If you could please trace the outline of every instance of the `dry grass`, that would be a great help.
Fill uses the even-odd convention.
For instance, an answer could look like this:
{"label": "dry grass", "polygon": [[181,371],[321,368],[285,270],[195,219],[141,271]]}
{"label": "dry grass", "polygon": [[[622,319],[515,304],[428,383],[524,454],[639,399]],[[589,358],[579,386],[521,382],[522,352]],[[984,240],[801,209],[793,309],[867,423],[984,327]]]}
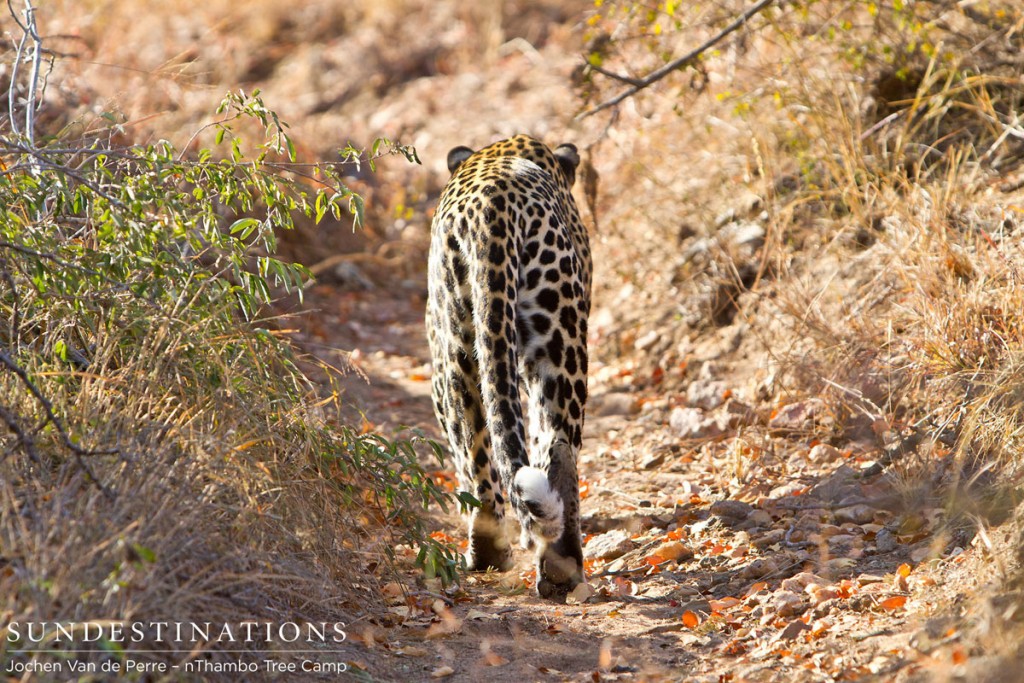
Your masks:
{"label": "dry grass", "polygon": [[[755,384],[771,376],[774,402],[819,394],[828,402],[837,439],[861,440],[880,452],[892,443],[920,437],[892,468],[905,484],[907,507],[922,495],[946,501],[953,523],[982,528],[1005,515],[1020,459],[1024,365],[1021,222],[1024,217],[1020,9],[1010,1],[958,7],[926,2],[889,4],[819,2],[808,6],[788,4],[760,17],[703,64],[627,101],[610,131],[593,119],[574,132],[591,141],[604,189],[597,240],[612,258],[598,266],[599,295],[615,309],[614,334],[596,351],[607,360],[636,354],[638,363],[677,368],[697,342],[723,328],[748,325],[750,359],[737,363]],[[52,475],[63,496],[36,491],[24,513],[2,517],[6,538],[26,538],[24,556],[40,556],[39,572],[78,549],[101,547],[105,564],[82,563],[60,575],[60,602],[23,587],[17,610],[72,609],[78,585],[99,586],[119,562],[126,572],[149,572],[129,606],[140,612],[175,601],[211,599],[229,614],[233,598],[208,592],[220,582],[271,595],[279,604],[314,611],[336,599],[323,578],[344,575],[363,555],[337,546],[334,494],[302,469],[324,438],[298,406],[291,425],[271,424],[241,395],[218,394],[199,411],[185,406],[173,393],[152,392],[153,377],[181,371],[152,366],[184,342],[177,336],[150,350],[149,365],[114,361],[64,398],[95,421],[117,404],[131,408],[124,424],[139,425],[122,450],[138,454],[117,465],[132,475],[112,506],[87,485],[71,460]],[[502,41],[524,34],[538,47],[556,32],[541,21],[560,13],[556,3],[517,3],[500,15],[451,3],[312,4],[288,13],[266,4],[215,3],[188,3],[171,19],[154,3],[129,19],[119,3],[93,3],[86,21],[79,3],[65,3],[52,32],[79,33],[67,47],[81,56],[64,72],[80,86],[67,93],[81,127],[116,100],[132,134],[195,129],[228,84],[256,82],[272,71],[266,90],[320,147],[306,150],[317,156],[377,128],[412,134],[458,112],[432,92],[434,80],[467,71],[477,73],[499,61]],[[580,19],[585,38],[613,38],[605,66],[620,73],[642,74],[712,34],[742,7],[740,3],[691,4],[677,9],[678,24],[645,4],[607,1]],[[733,220],[755,221],[765,228],[764,244],[753,253],[723,247],[698,260],[686,251]],[[434,177],[406,182],[388,203],[425,208],[439,181]],[[150,547],[161,538],[159,557],[181,558],[168,564],[120,561],[134,541]],[[633,342],[649,328],[660,333],[659,354],[638,352]],[[380,105],[393,96],[428,110],[408,116]],[[24,498],[25,474],[4,485],[8,504]],[[56,516],[90,520],[84,531],[47,523]],[[273,587],[260,574],[265,551],[276,558]],[[591,103],[621,87],[595,78]],[[316,600],[303,603],[281,587],[294,581]],[[390,205],[371,228],[386,234]],[[488,134],[519,120],[507,111],[508,121],[491,122]],[[422,238],[422,225],[399,236],[404,240]],[[118,588],[109,600],[128,600],[132,591]],[[1010,650],[1021,639],[988,640]],[[170,489],[156,461],[176,477]],[[441,26],[434,36],[408,26]],[[161,35],[161,40],[122,39],[142,34]],[[308,564],[281,560],[293,552]],[[132,486],[143,492],[133,510]]]}
{"label": "dry grass", "polygon": [[[895,456],[889,471],[903,493],[903,510],[939,505],[947,511],[946,528],[935,543],[955,545],[1005,521],[1016,507],[1024,423],[1020,382],[1024,374],[1021,280],[1024,156],[1020,7],[1004,2],[963,10],[931,2],[904,6],[905,12],[867,2],[784,6],[752,21],[742,36],[684,76],[646,91],[624,106],[616,130],[633,127],[627,174],[643,192],[644,202],[615,202],[603,225],[639,218],[652,233],[650,257],[623,264],[611,279],[613,293],[624,279],[637,288],[631,296],[648,298],[638,309],[664,310],[658,298],[671,294],[675,323],[644,310],[625,313],[621,328],[630,332],[605,350],[632,355],[632,342],[650,328],[666,338],[652,358],[636,354],[637,374],[655,364],[668,373],[723,323],[744,336],[740,353],[715,361],[716,370],[739,378],[769,378],[778,404],[813,396],[824,398],[834,422],[825,439]],[[616,40],[603,65],[612,71],[642,76],[669,53],[698,44],[741,5],[679,7],[675,17],[631,3],[604,3],[593,33],[604,30]],[[734,221],[758,223],[765,230],[764,243],[753,255],[720,250],[701,263],[688,256],[694,245]],[[996,608],[1004,633],[981,644],[1013,658],[1021,635]],[[699,304],[722,290],[734,301],[735,316],[715,322]],[[597,102],[621,87],[595,77]],[[636,239],[628,226],[611,241]],[[982,592],[976,606],[995,594]],[[745,400],[758,400],[753,387]]]}

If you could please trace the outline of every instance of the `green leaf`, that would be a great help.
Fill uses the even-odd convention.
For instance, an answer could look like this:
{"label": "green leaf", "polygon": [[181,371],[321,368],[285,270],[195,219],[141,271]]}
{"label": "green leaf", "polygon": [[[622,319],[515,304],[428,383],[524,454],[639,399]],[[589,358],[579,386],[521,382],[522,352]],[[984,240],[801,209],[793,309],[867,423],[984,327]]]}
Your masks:
{"label": "green leaf", "polygon": [[237,220],[233,223],[231,225],[229,229],[230,234],[237,236],[240,232],[239,239],[246,240],[260,224],[260,221],[254,218],[249,217]]}
{"label": "green leaf", "polygon": [[132,543],[131,546],[133,550],[143,561],[151,564],[156,561],[157,557],[154,551],[149,548],[138,543]]}

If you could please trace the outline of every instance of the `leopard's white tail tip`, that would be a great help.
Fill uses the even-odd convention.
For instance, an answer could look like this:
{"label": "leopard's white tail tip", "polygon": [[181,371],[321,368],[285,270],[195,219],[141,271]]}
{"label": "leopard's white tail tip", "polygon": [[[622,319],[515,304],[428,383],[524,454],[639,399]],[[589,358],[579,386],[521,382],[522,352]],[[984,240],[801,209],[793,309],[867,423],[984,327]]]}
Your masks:
{"label": "leopard's white tail tip", "polygon": [[519,469],[515,475],[514,484],[519,493],[521,500],[525,503],[538,524],[536,530],[549,541],[555,541],[562,533],[562,525],[563,503],[558,493],[551,487],[546,473],[541,469],[530,466],[524,466]]}

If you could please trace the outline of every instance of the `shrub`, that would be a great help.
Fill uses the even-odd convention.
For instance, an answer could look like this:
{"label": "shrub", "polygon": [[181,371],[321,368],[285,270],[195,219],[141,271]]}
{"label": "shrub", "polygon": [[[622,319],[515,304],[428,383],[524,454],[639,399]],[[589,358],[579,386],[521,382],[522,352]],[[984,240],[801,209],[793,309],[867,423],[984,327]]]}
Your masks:
{"label": "shrub", "polygon": [[[305,267],[275,259],[276,231],[292,227],[295,215],[361,219],[362,201],[339,179],[339,164],[298,164],[286,127],[255,93],[228,95],[218,113],[216,147],[190,156],[165,141],[117,148],[114,128],[85,142],[11,135],[1,137],[0,207],[0,548],[0,611],[12,620],[157,619],[233,622],[285,614],[311,618],[355,611],[372,598],[372,584],[399,542],[421,547],[420,560],[429,574],[451,579],[456,564],[451,550],[426,536],[418,512],[431,501],[446,507],[448,499],[418,463],[417,450],[441,456],[440,448],[417,435],[396,442],[336,424],[337,398],[309,379],[285,333],[266,317],[266,305],[280,292],[300,295],[310,276]],[[250,152],[235,123],[258,121],[264,137]],[[414,150],[379,140],[370,156],[397,153],[416,161]],[[362,153],[349,147],[342,162],[355,163]]]}

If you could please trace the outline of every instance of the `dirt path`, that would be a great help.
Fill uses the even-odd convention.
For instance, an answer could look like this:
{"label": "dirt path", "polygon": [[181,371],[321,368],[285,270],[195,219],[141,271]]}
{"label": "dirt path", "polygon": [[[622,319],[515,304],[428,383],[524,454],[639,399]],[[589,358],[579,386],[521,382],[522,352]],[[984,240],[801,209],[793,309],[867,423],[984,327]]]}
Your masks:
{"label": "dirt path", "polygon": [[[872,450],[860,443],[841,449],[815,440],[820,406],[811,399],[770,411],[733,399],[724,383],[687,394],[681,378],[643,376],[636,362],[619,366],[597,364],[591,376],[592,398],[580,466],[586,550],[592,595],[584,603],[554,604],[533,596],[529,557],[520,550],[516,570],[503,574],[469,576],[459,590],[444,592],[447,605],[429,590],[408,596],[396,593],[389,616],[355,628],[355,669],[368,680],[522,681],[526,680],[861,681],[911,681],[964,659],[948,592],[967,593],[989,563],[971,531],[944,528],[941,504],[923,499],[919,509],[907,509],[899,475],[870,473]],[[367,379],[351,373],[344,383],[348,398],[360,406],[367,421],[386,435],[408,425],[439,439],[429,400],[429,368],[422,326],[423,290],[414,286],[345,292],[323,285],[310,294],[309,307],[319,310],[305,336],[330,361],[329,347],[353,349],[352,362]],[[450,516],[436,518],[436,527],[458,541],[465,537],[460,521]],[[591,342],[602,358],[600,336]]]}

